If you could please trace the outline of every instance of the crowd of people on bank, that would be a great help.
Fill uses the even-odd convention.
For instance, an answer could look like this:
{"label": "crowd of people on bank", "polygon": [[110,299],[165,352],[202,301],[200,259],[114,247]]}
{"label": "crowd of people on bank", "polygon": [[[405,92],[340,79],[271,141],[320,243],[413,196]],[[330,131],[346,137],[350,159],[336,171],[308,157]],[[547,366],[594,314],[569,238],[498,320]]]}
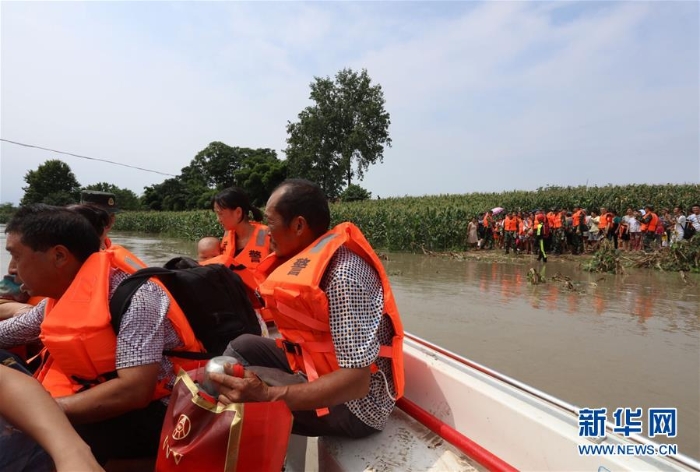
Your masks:
{"label": "crowd of people on bank", "polygon": [[[10,254],[8,285],[0,309],[0,390],[0,470],[7,472],[57,470],[98,470],[111,460],[156,457],[161,429],[178,371],[200,362],[185,354],[201,354],[205,349],[170,292],[151,278],[135,292],[118,325],[112,326],[109,303],[120,284],[145,264],[129,250],[113,243],[107,235],[117,209],[112,195],[98,195],[97,199],[71,208],[32,204],[20,208],[6,226],[6,248]],[[238,273],[261,317],[277,327],[280,339],[246,333],[232,340],[225,352],[246,367],[242,377],[234,375],[233,366],[227,364],[223,373],[211,373],[221,403],[284,401],[293,415],[292,433],[310,436],[330,435],[357,438],[381,431],[403,389],[402,350],[403,329],[384,267],[358,228],[347,222],[330,229],[330,211],[327,198],[319,186],[303,179],[288,179],[275,189],[265,207],[266,224],[241,189],[228,189],[216,196],[211,205],[226,233],[222,240],[208,238],[199,242],[198,253],[201,264],[219,263]],[[37,365],[27,362],[28,351],[38,343],[43,350]],[[18,286],[25,296],[12,299],[13,288]],[[20,389],[25,397],[7,400]],[[277,303],[280,292],[286,295],[283,303]],[[46,430],[49,421],[56,430]]]}
{"label": "crowd of people on bank", "polygon": [[556,254],[594,252],[603,240],[610,241],[614,248],[626,251],[652,251],[691,239],[700,231],[700,204],[694,204],[688,215],[680,205],[672,209],[664,208],[657,212],[653,205],[648,205],[641,209],[628,208],[622,215],[612,208],[586,209],[577,206],[572,209],[552,208],[547,213],[543,210],[527,211],[504,210],[498,207],[473,218],[467,226],[467,243],[469,248],[481,250],[503,249],[507,255],[509,252],[530,254],[537,253],[539,244],[543,245],[541,252]]}

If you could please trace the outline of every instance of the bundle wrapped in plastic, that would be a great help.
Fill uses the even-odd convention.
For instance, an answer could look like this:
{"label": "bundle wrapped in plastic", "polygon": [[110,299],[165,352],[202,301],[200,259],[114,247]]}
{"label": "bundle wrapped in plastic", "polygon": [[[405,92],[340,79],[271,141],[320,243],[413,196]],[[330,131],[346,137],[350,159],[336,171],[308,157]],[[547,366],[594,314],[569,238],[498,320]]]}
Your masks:
{"label": "bundle wrapped in plastic", "polygon": [[29,298],[29,294],[21,290],[21,286],[15,282],[15,277],[11,275],[5,275],[0,282],[0,299],[12,300],[23,303],[27,302]]}

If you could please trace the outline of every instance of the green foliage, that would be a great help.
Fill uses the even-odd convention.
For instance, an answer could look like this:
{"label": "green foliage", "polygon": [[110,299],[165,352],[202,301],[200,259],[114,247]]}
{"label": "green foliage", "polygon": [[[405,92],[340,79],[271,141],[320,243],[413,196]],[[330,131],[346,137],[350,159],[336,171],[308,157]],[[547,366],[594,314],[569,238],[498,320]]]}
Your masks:
{"label": "green foliage", "polygon": [[141,209],[141,202],[138,196],[132,191],[128,189],[123,189],[111,184],[104,182],[100,182],[100,183],[89,185],[84,188],[84,190],[92,190],[113,193],[116,198],[117,205],[120,210],[133,211],[137,211]]}
{"label": "green foliage", "polygon": [[[469,219],[496,206],[525,209],[558,207],[569,208],[581,202],[589,208],[604,207],[621,210],[628,206],[639,208],[649,202],[658,207],[672,207],[677,203],[688,209],[700,194],[700,185],[629,185],[625,186],[550,188],[533,191],[516,191],[501,193],[475,193],[463,195],[448,195],[394,198],[337,203],[331,204],[332,225],[345,221],[351,221],[357,225],[375,248],[393,251],[408,252],[464,250],[466,229]],[[220,235],[222,231],[212,211],[155,214],[145,212],[121,215],[117,220],[117,229],[124,230],[164,233],[193,240],[205,235]],[[695,244],[700,244],[700,235],[691,240]]]}
{"label": "green foliage", "polygon": [[337,198],[344,180],[349,186],[355,176],[361,181],[369,165],[383,161],[384,146],[392,146],[388,131],[390,116],[385,109],[385,99],[380,85],[371,85],[371,79],[364,68],[360,74],[350,69],[343,69],[336,74],[335,79],[315,77],[310,86],[311,90],[310,97],[315,103],[298,114],[299,121],[295,123],[288,122],[287,129],[288,136],[286,152],[290,177],[302,177],[317,182],[331,199]]}
{"label": "green foliage", "polygon": [[619,251],[614,249],[614,245],[607,239],[601,242],[600,246],[593,256],[591,260],[585,263],[582,268],[590,272],[596,272],[620,274],[624,274],[624,268],[621,260]]}
{"label": "green foliage", "polygon": [[266,150],[272,153],[267,155],[253,155],[245,159],[244,164],[241,169],[235,172],[235,180],[240,188],[245,189],[253,205],[260,206],[264,206],[275,187],[287,178],[287,162],[278,160],[274,151]]}
{"label": "green foliage", "polygon": [[513,209],[531,210],[537,208],[571,208],[577,204],[589,209],[605,207],[622,211],[629,207],[638,209],[648,203],[654,204],[657,208],[672,207],[677,204],[689,209],[700,193],[700,185],[644,185],[592,187],[557,187],[541,188],[535,191],[512,191],[500,193],[476,193],[461,195],[447,195],[416,197],[388,198],[359,202],[337,203],[331,205],[332,223],[336,224],[342,221],[352,221],[361,228],[374,247],[395,251],[421,252],[423,248],[434,251],[459,250],[465,249],[464,237],[469,219],[497,206]]}
{"label": "green foliage", "polygon": [[220,142],[212,142],[195,156],[189,165],[183,168],[179,176],[168,179],[161,183],[146,187],[142,202],[144,208],[159,211],[180,211],[202,209],[209,209],[214,195],[225,188],[236,185],[246,190],[256,204],[264,204],[275,186],[286,178],[286,163],[279,160],[274,150],[264,148],[256,149],[232,147]]}
{"label": "green foliage", "polygon": [[360,186],[355,184],[350,184],[340,195],[340,201],[345,202],[361,201],[371,199],[371,192],[368,191]]}
{"label": "green foliage", "polygon": [[14,214],[17,209],[13,204],[9,203],[0,204],[0,224],[4,224],[8,222]]}
{"label": "green foliage", "polygon": [[275,156],[275,152],[269,149],[254,149],[234,147],[229,146],[221,142],[216,141],[211,143],[204,149],[197,154],[189,166],[183,169],[183,177],[187,173],[191,172],[203,179],[203,184],[209,188],[215,188],[222,189],[236,185],[235,173],[241,169],[245,160],[252,156]]}
{"label": "green foliage", "polygon": [[188,195],[186,186],[181,179],[176,177],[167,179],[160,184],[156,184],[145,188],[144,196],[142,198],[142,203],[145,208],[158,211],[183,211],[188,209]]}
{"label": "green foliage", "polygon": [[65,205],[79,202],[80,190],[80,185],[70,168],[67,164],[59,160],[47,160],[36,169],[28,171],[24,178],[25,181],[28,185],[22,189],[26,192],[21,201],[21,205],[36,203],[44,203],[54,205]]}
{"label": "green foliage", "polygon": [[188,240],[196,241],[205,236],[215,236],[220,238],[223,234],[223,230],[213,211],[198,210],[196,211],[172,212],[132,212],[120,213],[115,223],[114,230],[119,231],[130,231],[163,234]]}
{"label": "green foliage", "polygon": [[653,268],[665,271],[678,271],[700,273],[700,236],[697,235],[690,239],[675,243],[670,247],[649,254],[634,263],[636,267],[642,267]]}

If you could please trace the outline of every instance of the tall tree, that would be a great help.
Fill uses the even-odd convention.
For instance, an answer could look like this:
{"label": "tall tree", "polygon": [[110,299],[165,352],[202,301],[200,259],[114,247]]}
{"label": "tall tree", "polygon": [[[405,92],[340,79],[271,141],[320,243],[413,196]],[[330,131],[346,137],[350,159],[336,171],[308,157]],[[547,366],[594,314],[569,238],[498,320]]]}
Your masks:
{"label": "tall tree", "polygon": [[385,109],[385,101],[381,85],[371,85],[371,80],[365,68],[359,74],[351,69],[343,69],[336,74],[335,79],[315,77],[311,85],[310,98],[316,103],[306,108],[298,115],[299,121],[295,123],[288,122],[287,129],[288,136],[286,153],[289,164],[289,175],[308,178],[319,183],[329,196],[335,198],[339,193],[344,180],[349,187],[354,176],[362,180],[365,172],[371,164],[383,161],[384,148],[392,146],[389,135],[390,115]]}
{"label": "tall tree", "polygon": [[235,173],[243,167],[246,159],[255,156],[276,156],[272,149],[254,149],[229,146],[221,142],[216,141],[211,143],[196,155],[189,165],[182,170],[183,176],[187,179],[196,174],[207,187],[221,189],[236,185]]}
{"label": "tall tree", "polygon": [[141,209],[141,203],[138,196],[132,191],[128,189],[123,189],[115,185],[104,182],[94,184],[84,187],[85,190],[92,190],[113,193],[115,196],[117,205],[120,210],[131,210],[136,211]]}
{"label": "tall tree", "polygon": [[267,148],[254,149],[229,146],[221,142],[212,142],[195,156],[188,166],[182,168],[180,175],[158,184],[147,187],[141,201],[145,208],[158,211],[174,211],[210,208],[213,196],[223,189],[232,186],[238,186],[247,191],[256,206],[264,205],[274,187],[287,177],[287,162],[278,160],[275,150]]}
{"label": "tall tree", "polygon": [[80,185],[70,168],[67,164],[59,160],[47,160],[36,169],[28,171],[24,178],[25,181],[28,185],[22,189],[26,192],[21,201],[22,205],[34,203],[43,203],[55,205],[65,205],[78,202],[80,194]]}
{"label": "tall tree", "polygon": [[182,181],[179,177],[175,177],[164,180],[161,184],[153,185],[144,189],[144,194],[142,198],[142,203],[145,208],[158,211],[181,211],[191,209],[188,205],[188,201],[189,195]]}
{"label": "tall tree", "polygon": [[268,151],[258,153],[245,159],[241,168],[235,174],[235,179],[238,185],[247,192],[252,204],[260,207],[265,205],[274,188],[282,182],[287,177],[287,162],[279,160],[276,156],[275,151],[268,149],[258,151]]}

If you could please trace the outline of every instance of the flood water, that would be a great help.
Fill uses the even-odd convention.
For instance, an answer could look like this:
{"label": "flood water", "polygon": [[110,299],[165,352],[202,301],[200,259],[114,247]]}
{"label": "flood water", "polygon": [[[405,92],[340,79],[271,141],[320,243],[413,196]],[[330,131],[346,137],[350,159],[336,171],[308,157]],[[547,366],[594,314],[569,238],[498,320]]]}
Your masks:
{"label": "flood water", "polygon": [[[623,276],[592,274],[580,270],[575,262],[558,262],[552,257],[546,267],[547,284],[531,285],[527,278],[528,269],[543,267],[524,257],[514,262],[493,262],[390,253],[385,263],[405,326],[407,331],[579,407],[607,408],[610,422],[614,410],[620,407],[641,408],[677,408],[678,437],[662,441],[678,444],[680,452],[700,460],[700,276],[689,275],[687,284],[678,274],[644,270],[631,271]],[[149,235],[116,233],[111,240],[126,247],[151,265],[160,265],[176,255],[195,255],[195,243]],[[567,288],[564,281],[552,281],[553,276],[570,278],[571,285]],[[1,265],[6,268],[9,257],[3,250]]]}

